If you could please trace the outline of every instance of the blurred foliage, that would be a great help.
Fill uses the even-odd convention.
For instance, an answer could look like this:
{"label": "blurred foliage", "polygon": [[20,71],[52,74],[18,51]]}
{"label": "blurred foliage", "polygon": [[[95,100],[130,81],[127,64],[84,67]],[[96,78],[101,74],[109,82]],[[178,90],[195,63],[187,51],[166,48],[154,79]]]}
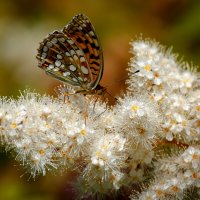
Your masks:
{"label": "blurred foliage", "polygon": [[[129,50],[129,42],[142,33],[143,37],[149,37],[155,39],[161,43],[168,46],[173,46],[174,52],[178,52],[188,62],[193,61],[193,65],[200,65],[200,1],[196,0],[122,0],[109,1],[105,0],[98,1],[90,0],[17,0],[0,0],[0,7],[0,94],[3,95],[16,97],[19,93],[18,91],[28,87],[34,89],[40,93],[46,93],[53,94],[54,86],[61,84],[50,77],[46,76],[44,72],[37,67],[37,61],[35,57],[37,52],[38,45],[46,35],[56,29],[61,29],[76,14],[81,12],[86,14],[92,22],[101,41],[104,53],[105,65],[104,76],[103,74],[102,85],[107,86],[108,90],[113,96],[120,93],[125,87],[124,81],[127,74],[125,70],[130,57]],[[66,181],[70,179],[65,176],[62,177],[58,174],[40,178],[35,181],[31,179],[27,182],[27,176],[20,177],[24,172],[17,162],[13,161],[8,154],[1,153],[1,161],[0,199],[5,200],[17,199],[46,200],[73,199],[73,195],[69,195],[69,190]],[[4,158],[9,156],[9,160]],[[18,165],[15,167],[11,166]]]}

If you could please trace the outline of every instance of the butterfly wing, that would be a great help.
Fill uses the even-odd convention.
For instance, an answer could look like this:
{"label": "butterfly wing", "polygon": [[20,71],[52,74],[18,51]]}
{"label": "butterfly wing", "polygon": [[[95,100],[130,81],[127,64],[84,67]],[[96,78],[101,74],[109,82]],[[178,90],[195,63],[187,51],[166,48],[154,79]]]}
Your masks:
{"label": "butterfly wing", "polygon": [[88,63],[83,51],[74,41],[73,39],[59,31],[55,31],[47,36],[40,45],[37,57],[39,61],[39,67],[46,71],[46,73],[66,83],[76,86],[78,86],[83,89],[86,89],[88,85],[92,82],[92,76],[90,73]]}
{"label": "butterfly wing", "polygon": [[90,89],[95,89],[102,77],[103,71],[103,55],[101,47],[99,40],[91,23],[87,17],[83,14],[77,14],[71,21],[63,30],[63,33],[70,38],[74,39],[73,40],[77,45],[84,53],[86,60],[87,60],[89,73],[91,76],[91,81],[90,86],[89,84]]}

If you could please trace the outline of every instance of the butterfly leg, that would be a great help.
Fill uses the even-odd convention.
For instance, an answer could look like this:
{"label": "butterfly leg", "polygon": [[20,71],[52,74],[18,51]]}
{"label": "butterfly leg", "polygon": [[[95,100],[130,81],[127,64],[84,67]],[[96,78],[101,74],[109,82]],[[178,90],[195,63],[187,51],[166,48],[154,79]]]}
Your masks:
{"label": "butterfly leg", "polygon": [[[106,103],[106,107],[104,111],[97,115],[95,118],[96,119],[106,112],[108,108],[108,104]],[[95,101],[93,108],[93,113],[95,108],[96,103],[99,98],[99,95],[98,95]],[[103,93],[102,97],[103,95],[103,102],[106,102],[105,95]]]}
{"label": "butterfly leg", "polygon": [[86,101],[86,108],[84,112],[83,110],[83,116],[85,120],[85,126],[87,121],[88,116],[88,112],[89,108],[90,99],[88,99],[85,95],[86,99],[85,97]]}
{"label": "butterfly leg", "polygon": [[[108,104],[106,103],[106,107],[104,111],[100,113],[97,117],[99,117],[106,112],[108,108]],[[103,97],[105,103],[106,101],[105,96],[104,94]]]}
{"label": "butterfly leg", "polygon": [[70,98],[69,97],[73,95],[76,95],[76,93],[65,92],[63,93],[64,99],[63,97],[64,103],[70,103]]}
{"label": "butterfly leg", "polygon": [[93,111],[94,114],[95,107],[97,102],[99,98],[99,95],[97,95],[97,97],[94,102]]}

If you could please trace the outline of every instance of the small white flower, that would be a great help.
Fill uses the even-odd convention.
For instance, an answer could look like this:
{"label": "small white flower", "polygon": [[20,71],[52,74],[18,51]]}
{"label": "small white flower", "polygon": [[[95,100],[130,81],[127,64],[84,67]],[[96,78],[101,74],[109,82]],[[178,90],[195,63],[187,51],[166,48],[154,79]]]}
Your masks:
{"label": "small white flower", "polygon": [[166,136],[166,138],[168,141],[172,141],[173,139],[173,134],[169,132]]}
{"label": "small white flower", "polygon": [[67,135],[71,138],[73,139],[71,140],[77,140],[75,141],[79,144],[82,144],[84,141],[85,140],[89,139],[94,133],[94,130],[89,128],[89,126],[86,126],[84,121],[80,122],[78,122],[74,124],[70,127],[68,127]]}
{"label": "small white flower", "polygon": [[198,150],[192,147],[189,147],[184,153],[183,155],[184,159],[184,160],[187,164],[188,162],[192,163],[192,167],[195,169],[197,169],[200,165],[200,150]]}
{"label": "small white flower", "polygon": [[180,86],[179,86],[182,92],[185,93],[192,87],[193,83],[194,82],[196,77],[190,72],[188,71],[186,71],[182,73],[180,77]]}
{"label": "small white flower", "polygon": [[47,115],[51,113],[51,112],[50,108],[46,107],[43,109],[43,113]]}
{"label": "small white flower", "polygon": [[129,111],[130,115],[129,113],[130,117],[130,118],[134,118],[135,115],[137,115],[141,117],[142,116],[145,114],[145,109],[144,111],[145,107],[143,103],[144,102],[141,102],[133,101],[134,102],[131,102],[129,109],[128,107]]}

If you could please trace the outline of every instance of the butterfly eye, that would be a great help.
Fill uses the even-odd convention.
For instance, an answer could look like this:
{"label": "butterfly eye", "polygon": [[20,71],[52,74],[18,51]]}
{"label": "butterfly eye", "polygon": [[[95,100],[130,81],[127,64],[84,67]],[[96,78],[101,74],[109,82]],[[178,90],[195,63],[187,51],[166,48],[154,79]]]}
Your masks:
{"label": "butterfly eye", "polygon": [[97,87],[102,77],[103,71],[103,56],[101,46],[99,40],[91,23],[87,17],[82,14],[78,14],[60,31],[55,31],[47,36],[40,45],[38,52],[37,58],[39,61],[39,67],[55,78],[65,83],[72,85],[77,86],[79,91],[83,91],[90,94],[103,87]]}

